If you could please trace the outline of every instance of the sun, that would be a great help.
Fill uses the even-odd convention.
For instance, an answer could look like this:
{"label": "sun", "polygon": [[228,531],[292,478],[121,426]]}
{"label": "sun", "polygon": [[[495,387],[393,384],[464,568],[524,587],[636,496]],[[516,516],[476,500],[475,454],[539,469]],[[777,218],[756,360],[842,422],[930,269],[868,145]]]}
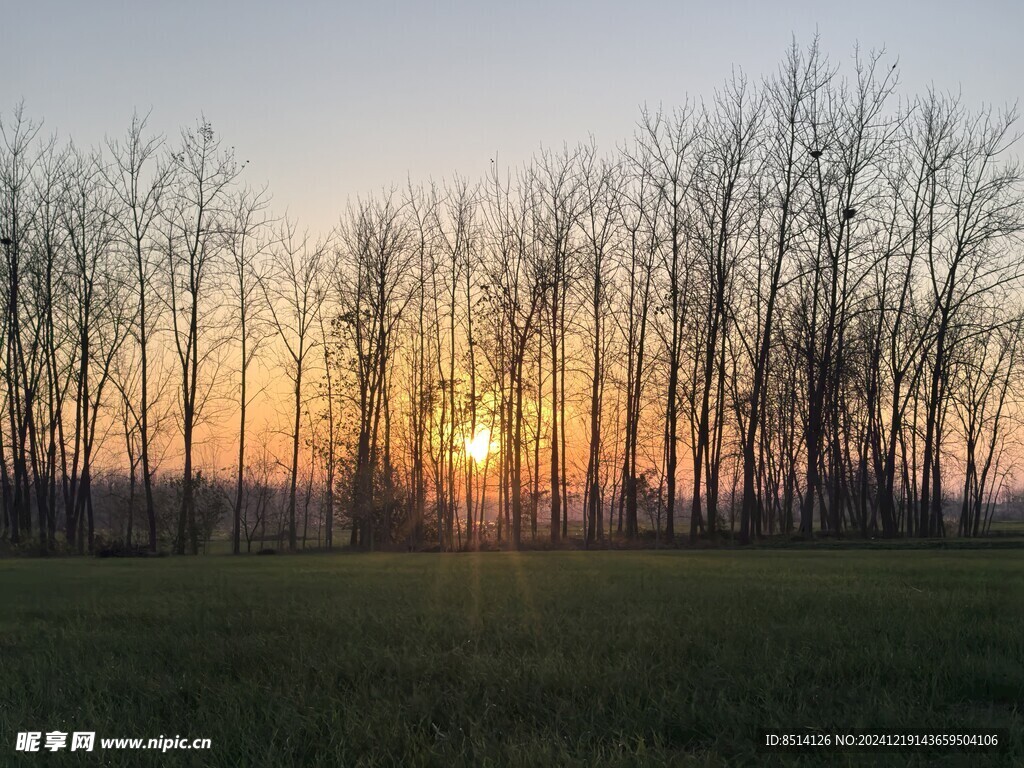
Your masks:
{"label": "sun", "polygon": [[465,453],[477,463],[483,462],[487,458],[490,448],[490,440],[491,434],[488,428],[478,429],[472,440],[468,439],[465,440]]}

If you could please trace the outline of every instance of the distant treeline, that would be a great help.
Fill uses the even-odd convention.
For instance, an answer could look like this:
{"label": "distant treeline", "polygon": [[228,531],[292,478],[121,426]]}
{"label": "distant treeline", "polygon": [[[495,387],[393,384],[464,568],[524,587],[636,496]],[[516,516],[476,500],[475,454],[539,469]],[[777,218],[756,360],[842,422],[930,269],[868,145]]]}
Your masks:
{"label": "distant treeline", "polygon": [[[486,538],[514,547],[528,537],[635,538],[644,528],[669,541],[734,534],[743,542],[776,533],[882,536],[978,536],[1017,482],[1022,385],[1024,178],[1014,156],[1017,113],[968,109],[957,95],[899,93],[898,68],[884,54],[855,55],[847,72],[829,61],[816,44],[789,48],[777,71],[757,81],[735,73],[715,94],[672,110],[642,110],[634,137],[609,153],[589,143],[538,152],[531,162],[510,170],[494,159],[484,178],[394,189],[351,202],[334,231],[317,238],[269,212],[267,193],[244,185],[244,167],[205,120],[173,141],[151,135],[137,118],[124,136],[90,152],[47,136],[20,108],[0,120],[0,234],[3,238],[2,419],[0,430],[3,536],[12,543],[93,549],[96,533],[94,478],[102,472],[128,488],[124,511],[104,534],[155,550],[164,539],[176,552],[195,551],[212,530],[203,500],[216,467],[199,467],[195,448],[212,404],[229,402],[238,440],[224,498],[236,552],[251,542],[262,488],[280,503],[279,534],[294,549],[317,520],[317,540],[332,547],[338,525],[351,546],[476,547]],[[277,439],[247,440],[256,362],[288,385]],[[173,498],[173,525],[159,523],[165,498]]]}

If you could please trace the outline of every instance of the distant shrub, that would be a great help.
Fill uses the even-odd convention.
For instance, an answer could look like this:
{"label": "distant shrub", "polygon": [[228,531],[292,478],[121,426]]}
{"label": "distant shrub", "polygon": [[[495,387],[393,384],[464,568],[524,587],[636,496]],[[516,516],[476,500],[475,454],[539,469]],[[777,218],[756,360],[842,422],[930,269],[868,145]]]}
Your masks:
{"label": "distant shrub", "polygon": [[154,555],[147,547],[133,544],[127,544],[121,540],[117,540],[106,542],[101,540],[96,542],[94,548],[94,553],[97,558],[116,558],[139,557],[149,557]]}

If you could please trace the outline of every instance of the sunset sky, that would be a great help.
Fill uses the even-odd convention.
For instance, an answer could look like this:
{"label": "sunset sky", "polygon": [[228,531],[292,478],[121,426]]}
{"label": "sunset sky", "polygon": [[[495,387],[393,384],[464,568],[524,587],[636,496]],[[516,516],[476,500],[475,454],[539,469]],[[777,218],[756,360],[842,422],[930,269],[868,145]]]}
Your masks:
{"label": "sunset sky", "polygon": [[0,766],[21,764],[20,753],[72,751],[65,764],[158,766],[416,765],[477,766],[853,765],[856,757],[896,765],[1024,765],[1024,0],[0,0]]}
{"label": "sunset sky", "polygon": [[866,48],[883,46],[900,59],[904,94],[919,93],[931,83],[944,90],[962,89],[969,104],[1010,102],[1024,94],[1024,62],[1017,37],[1024,26],[1024,3],[880,2],[876,0],[831,5],[825,15],[819,2],[630,2],[295,2],[57,2],[6,3],[0,23],[0,111],[6,113],[23,98],[30,116],[44,119],[48,128],[85,145],[124,131],[133,110],[152,111],[151,127],[171,135],[202,112],[250,164],[249,181],[269,184],[278,210],[286,208],[314,230],[329,229],[350,196],[393,184],[461,174],[477,178],[496,150],[505,164],[522,162],[540,145],[594,138],[608,148],[630,135],[641,103],[679,105],[689,93],[707,98],[735,64],[757,78],[775,69],[792,35],[805,44],[817,30],[833,58],[847,57],[857,40]]}

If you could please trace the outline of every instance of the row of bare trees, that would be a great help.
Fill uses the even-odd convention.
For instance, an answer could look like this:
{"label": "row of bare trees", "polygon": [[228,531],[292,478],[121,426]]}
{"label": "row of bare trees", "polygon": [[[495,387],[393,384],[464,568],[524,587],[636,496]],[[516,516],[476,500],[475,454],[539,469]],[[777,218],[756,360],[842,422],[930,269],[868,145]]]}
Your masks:
{"label": "row of bare trees", "polygon": [[[518,543],[541,527],[553,543],[572,529],[589,544],[613,533],[637,537],[642,524],[673,541],[684,517],[690,538],[719,536],[725,526],[742,540],[777,533],[944,536],[950,507],[960,534],[979,534],[1013,477],[1020,376],[1022,177],[1012,152],[1016,114],[968,110],[959,98],[932,92],[910,101],[897,96],[897,70],[880,55],[858,55],[846,76],[813,46],[790,49],[777,72],[756,85],[737,74],[707,103],[643,112],[635,138],[608,156],[591,144],[541,151],[528,165],[510,172],[494,163],[484,181],[394,191],[357,205],[348,214],[338,268],[349,282],[336,339],[339,381],[350,371],[360,399],[347,403],[361,424],[356,475],[348,488],[355,520],[353,544],[424,539],[424,519],[441,547],[474,546],[483,535]],[[483,427],[492,435],[490,453],[474,457],[470,444]]]}
{"label": "row of bare trees", "polygon": [[148,134],[145,120],[136,116],[123,138],[107,141],[101,150],[87,151],[49,137],[19,108],[2,123],[0,231],[3,235],[3,397],[5,428],[0,431],[0,480],[3,484],[3,535],[14,545],[32,537],[44,550],[58,546],[57,527],[62,522],[64,543],[81,551],[93,548],[95,531],[92,483],[97,473],[118,470],[127,478],[128,508],[124,529],[113,533],[154,550],[158,547],[158,506],[153,484],[162,465],[180,479],[178,516],[171,544],[177,552],[197,551],[201,536],[194,489],[203,426],[219,423],[225,410],[239,414],[233,545],[239,551],[244,510],[255,503],[251,490],[260,486],[246,443],[250,369],[261,350],[273,348],[271,367],[280,368],[291,382],[294,419],[279,431],[288,435],[291,460],[275,462],[288,481],[289,540],[295,544],[297,484],[307,465],[298,459],[303,440],[303,382],[329,274],[327,241],[315,243],[290,221],[271,219],[267,193],[242,184],[243,167],[205,120],[183,131],[175,145]]}
{"label": "row of bare trees", "polygon": [[743,541],[778,533],[899,536],[980,535],[1015,480],[1021,375],[1023,178],[1013,155],[1016,114],[970,109],[955,95],[900,96],[896,68],[882,54],[855,55],[849,73],[831,64],[816,45],[790,48],[777,71],[757,83],[736,74],[707,101],[642,112],[634,137],[610,154],[590,143],[540,151],[531,162],[510,170],[494,159],[485,178],[394,189],[352,201],[335,229],[320,239],[271,214],[268,194],[244,184],[244,167],[204,120],[172,142],[150,136],[139,118],[122,138],[90,153],[48,138],[18,110],[1,124],[0,231],[4,238],[3,405],[0,452],[5,538],[55,547],[59,522],[67,544],[82,550],[94,539],[92,480],[97,471],[121,471],[129,483],[126,540],[159,546],[153,482],[158,473],[181,477],[174,549],[197,551],[201,534],[193,488],[204,427],[232,418],[232,540],[236,552],[253,542],[248,521],[269,495],[268,461],[250,446],[253,416],[275,403],[274,498],[285,499],[282,529],[292,549],[305,544],[311,503],[327,547],[342,524],[352,547],[476,547],[493,540],[517,547],[526,539],[600,541],[652,532],[658,540],[736,535]]}

